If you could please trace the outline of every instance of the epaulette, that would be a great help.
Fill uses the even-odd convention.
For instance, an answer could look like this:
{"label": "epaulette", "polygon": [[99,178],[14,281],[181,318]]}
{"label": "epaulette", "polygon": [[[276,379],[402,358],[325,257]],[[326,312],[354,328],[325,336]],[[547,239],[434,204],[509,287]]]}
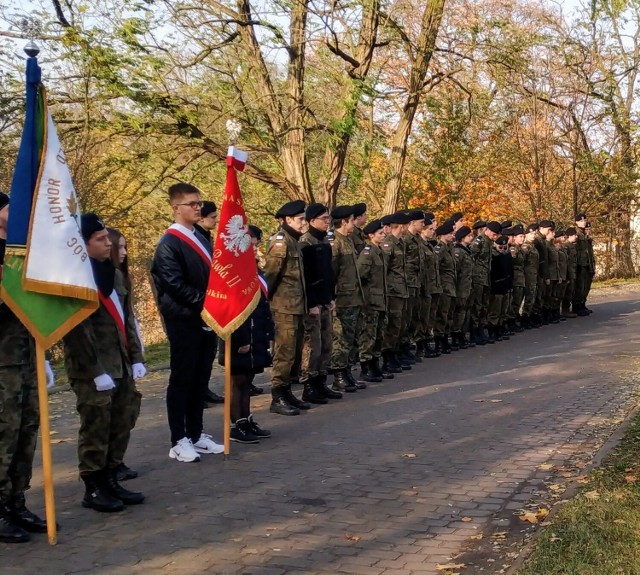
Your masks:
{"label": "epaulette", "polygon": [[363,250],[363,254],[364,253],[368,255],[369,254],[371,250],[371,246],[370,245],[366,245]]}
{"label": "epaulette", "polygon": [[474,241],[475,243],[480,244],[484,241],[483,240],[481,236],[477,236]]}
{"label": "epaulette", "polygon": [[286,252],[286,243],[285,236],[284,232],[280,231],[270,237],[268,252]]}
{"label": "epaulette", "polygon": [[327,234],[326,238],[329,243],[333,244],[333,243],[335,240],[335,232],[333,231],[328,231]]}

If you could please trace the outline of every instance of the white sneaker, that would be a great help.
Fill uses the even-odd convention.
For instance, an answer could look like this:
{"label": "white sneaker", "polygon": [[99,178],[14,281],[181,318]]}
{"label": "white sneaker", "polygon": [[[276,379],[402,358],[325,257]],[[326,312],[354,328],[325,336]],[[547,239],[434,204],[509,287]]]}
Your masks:
{"label": "white sneaker", "polygon": [[194,450],[200,453],[215,454],[219,454],[224,452],[224,446],[216,443],[212,438],[212,436],[204,433],[202,433],[199,439],[193,446]]}
{"label": "white sneaker", "polygon": [[176,443],[176,445],[171,448],[169,452],[169,457],[180,462],[196,462],[200,461],[200,457],[194,448],[192,441],[188,438],[184,437]]}

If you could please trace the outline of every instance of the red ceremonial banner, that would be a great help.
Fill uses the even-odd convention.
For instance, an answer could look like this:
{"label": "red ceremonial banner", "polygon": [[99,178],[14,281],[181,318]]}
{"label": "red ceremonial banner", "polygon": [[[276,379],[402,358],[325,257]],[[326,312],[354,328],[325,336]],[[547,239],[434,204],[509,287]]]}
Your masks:
{"label": "red ceremonial banner", "polygon": [[227,172],[225,190],[213,253],[212,263],[202,316],[204,320],[222,339],[227,340],[230,336],[250,315],[260,300],[260,286],[257,272],[257,268],[242,197],[238,182],[236,170],[242,171],[248,157],[246,153],[236,149],[232,145],[227,154]]}

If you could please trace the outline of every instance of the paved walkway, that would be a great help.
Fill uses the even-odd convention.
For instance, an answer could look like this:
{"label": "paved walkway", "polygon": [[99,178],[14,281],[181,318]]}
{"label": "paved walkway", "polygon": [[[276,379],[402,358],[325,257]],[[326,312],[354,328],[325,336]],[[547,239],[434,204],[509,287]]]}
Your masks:
{"label": "paved walkway", "polygon": [[[294,418],[270,415],[266,396],[254,402],[258,422],[273,430],[273,438],[254,446],[232,445],[232,457],[206,456],[200,464],[180,464],[168,459],[168,435],[162,398],[167,372],[154,373],[142,383],[143,411],[126,461],[142,475],[126,485],[145,491],[148,503],[108,516],[79,507],[83,487],[76,477],[75,442],[78,422],[72,392],[56,393],[51,400],[58,521],[63,525],[56,548],[48,547],[45,535],[28,545],[0,546],[1,575],[89,573],[99,575],[233,573],[249,575],[305,574],[426,575],[437,573],[436,565],[449,563],[484,532],[488,534],[509,521],[504,518],[524,505],[543,478],[540,469],[590,460],[593,451],[636,404],[637,381],[631,376],[639,343],[640,289],[595,299],[593,315],[521,334],[507,342],[462,351],[417,365],[412,372]],[[220,437],[223,409],[216,407],[206,411],[207,430]],[[40,467],[28,499],[34,509],[43,510]],[[476,565],[464,573],[492,572]]]}

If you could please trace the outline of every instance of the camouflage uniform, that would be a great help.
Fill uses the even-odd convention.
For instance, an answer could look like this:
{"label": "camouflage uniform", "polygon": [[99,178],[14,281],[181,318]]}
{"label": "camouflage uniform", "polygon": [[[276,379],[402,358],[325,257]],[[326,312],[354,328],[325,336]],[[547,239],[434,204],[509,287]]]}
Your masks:
{"label": "camouflage uniform", "polygon": [[[129,443],[130,435],[140,411],[141,395],[137,390],[131,372],[131,365],[143,361],[132,314],[125,314],[125,325],[126,337],[118,328],[116,322],[102,303],[98,309],[63,338],[64,344],[65,367],[73,390],[77,397],[76,406],[81,419],[78,440],[79,475],[84,476],[105,469],[113,469],[121,463]],[[115,269],[114,289],[120,301],[123,310],[128,310],[130,294],[126,290],[121,272]],[[107,391],[97,391],[94,378],[107,373],[116,385],[115,389]]]}
{"label": "camouflage uniform", "polygon": [[489,283],[490,273],[492,241],[483,233],[479,233],[469,247],[473,258],[473,278],[471,312],[471,325],[473,329],[478,329],[486,326],[489,298],[490,294]]}
{"label": "camouflage uniform", "polygon": [[537,277],[536,299],[534,305],[534,313],[538,314],[542,313],[544,300],[548,289],[547,279],[549,281],[548,257],[547,240],[541,235],[540,231],[536,231],[533,244],[539,256],[538,279]]}
{"label": "camouflage uniform", "polygon": [[575,292],[573,299],[574,304],[573,309],[576,311],[584,308],[588,294],[590,290],[592,278],[595,272],[595,263],[593,255],[593,251],[592,240],[586,234],[582,228],[577,228],[576,254],[577,262],[577,266]]}
{"label": "camouflage uniform", "polygon": [[32,475],[32,468],[39,426],[39,411],[34,342],[27,330],[7,306],[0,302],[0,488],[0,503],[6,505],[10,499],[21,496],[29,488]]}
{"label": "camouflage uniform", "polygon": [[513,321],[520,319],[520,310],[523,302],[526,285],[525,274],[525,265],[526,253],[521,246],[512,245],[508,248],[513,259],[513,290],[509,308],[507,311],[507,319]]}
{"label": "camouflage uniform", "polygon": [[459,335],[463,332],[467,331],[469,316],[470,299],[472,291],[473,261],[469,247],[456,243],[453,248],[453,253],[455,261],[456,275],[456,294],[455,307],[452,325],[452,331]]}
{"label": "camouflage uniform", "polygon": [[[361,308],[356,325],[356,336],[354,339],[354,343],[350,352],[349,363],[352,364],[356,363],[358,359],[360,343],[360,338],[363,329],[364,315],[364,310]],[[364,232],[355,225],[352,232],[349,236],[354,246],[357,258],[367,244]]]}
{"label": "camouflage uniform", "polygon": [[273,320],[275,325],[274,352],[272,370],[272,393],[274,397],[290,387],[292,377],[298,376],[300,371],[304,333],[303,317],[306,312],[306,302],[303,271],[302,256],[298,239],[283,228],[270,241],[265,259],[264,276],[267,282]]}
{"label": "camouflage uniform", "polygon": [[421,310],[420,305],[421,301],[420,296],[421,279],[423,271],[422,268],[424,264],[420,245],[421,239],[419,235],[406,232],[403,236],[402,240],[405,248],[405,268],[407,280],[408,294],[405,311],[403,317],[403,322],[401,344],[402,348],[408,348],[412,338],[414,337],[420,323]]}
{"label": "camouflage uniform", "polygon": [[355,225],[353,230],[349,237],[352,241],[356,252],[357,257],[362,251],[367,244],[365,235],[361,228],[356,227]]}
{"label": "camouflage uniform", "polygon": [[555,308],[555,295],[560,278],[559,273],[559,259],[558,248],[554,245],[553,241],[547,240],[546,244],[547,254],[547,261],[548,279],[550,280],[550,284],[546,286],[543,304],[543,308],[548,312],[552,312]]}
{"label": "camouflage uniform", "polygon": [[554,291],[554,313],[559,314],[567,287],[568,273],[568,260],[567,251],[563,243],[558,249],[558,266],[559,280]]}
{"label": "camouflage uniform", "polygon": [[362,363],[381,356],[384,330],[386,324],[387,286],[387,270],[386,259],[380,247],[368,243],[358,257],[357,263],[358,271],[362,284],[364,295],[364,306],[362,310],[363,324],[363,329],[360,341],[359,358]]}
{"label": "camouflage uniform", "polygon": [[565,248],[567,255],[567,284],[563,299],[562,305],[563,311],[568,312],[570,309],[574,297],[577,275],[577,252],[575,243],[565,243]]}
{"label": "camouflage uniform", "polygon": [[333,325],[333,345],[331,357],[331,368],[335,371],[343,370],[350,367],[350,356],[356,343],[356,332],[361,308],[364,302],[362,288],[358,271],[356,253],[351,239],[337,231],[332,242],[332,263],[336,286],[336,307]]}
{"label": "camouflage uniform", "polygon": [[524,272],[525,284],[523,310],[523,317],[529,319],[534,312],[534,307],[538,285],[539,263],[539,254],[534,244],[526,242],[521,247],[524,257]]}
{"label": "camouflage uniform", "polygon": [[387,312],[387,324],[382,348],[384,352],[388,351],[393,352],[399,351],[402,333],[403,315],[408,297],[407,281],[405,267],[405,258],[403,245],[401,239],[389,234],[380,247],[386,255],[388,263],[387,274],[388,303]]}
{"label": "camouflage uniform", "polygon": [[427,271],[427,288],[430,298],[428,314],[425,314],[425,332],[427,339],[431,340],[433,338],[439,299],[443,291],[440,275],[439,264],[439,259],[435,249],[437,242],[436,240],[430,240],[426,242],[426,256],[425,263]]}
{"label": "camouflage uniform", "polygon": [[451,330],[453,315],[456,303],[456,264],[451,245],[438,240],[435,250],[438,257],[440,277],[442,285],[443,291],[439,299],[434,330],[436,337],[447,337]]}

